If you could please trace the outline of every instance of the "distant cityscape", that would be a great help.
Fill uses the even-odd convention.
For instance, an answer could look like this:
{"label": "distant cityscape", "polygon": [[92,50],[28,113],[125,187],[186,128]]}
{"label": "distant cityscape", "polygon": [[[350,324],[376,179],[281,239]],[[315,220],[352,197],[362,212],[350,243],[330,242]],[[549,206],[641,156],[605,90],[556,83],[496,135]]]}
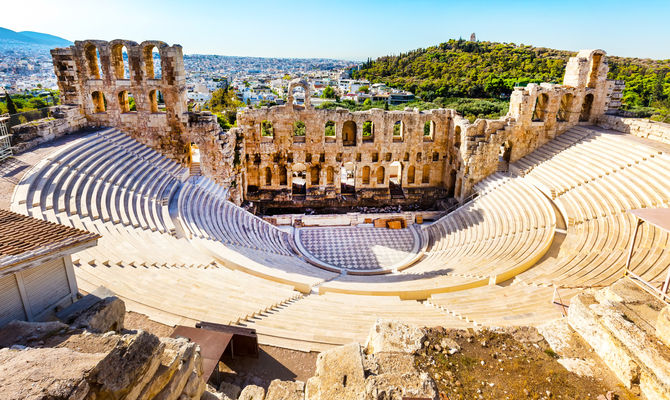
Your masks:
{"label": "distant cityscape", "polygon": [[[361,103],[366,100],[387,102],[391,104],[398,104],[415,99],[412,94],[390,88],[382,84],[372,84],[368,81],[351,79],[351,72],[361,64],[357,61],[326,59],[302,59],[222,56],[218,55],[184,55],[184,62],[187,75],[188,99],[194,108],[198,109],[211,98],[212,92],[220,88],[227,88],[235,90],[237,96],[245,105],[270,104],[281,104],[286,100],[288,85],[292,78],[303,78],[309,83],[312,93],[312,104],[318,105],[326,101],[336,100],[321,98],[325,88],[332,87],[337,98],[351,100]],[[9,94],[39,93],[46,90],[58,90],[48,47],[23,43],[0,43],[0,86]],[[298,91],[295,95],[297,103],[303,102],[305,94]]]}

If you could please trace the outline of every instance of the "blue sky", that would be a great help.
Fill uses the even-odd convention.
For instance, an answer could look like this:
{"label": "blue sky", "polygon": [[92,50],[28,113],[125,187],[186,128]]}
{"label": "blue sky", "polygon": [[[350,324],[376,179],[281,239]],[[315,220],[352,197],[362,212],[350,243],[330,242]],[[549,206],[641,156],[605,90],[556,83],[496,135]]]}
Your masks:
{"label": "blue sky", "polygon": [[119,38],[134,40],[157,39],[182,45],[186,54],[199,53],[245,56],[286,57],[318,57],[362,60],[437,44],[452,38],[468,38],[473,31],[479,40],[520,43],[569,50],[600,47],[612,55],[664,59],[670,58],[670,0],[646,1],[591,1],[587,0],[541,1],[476,1],[418,0],[410,1],[380,0],[296,1],[286,0],[226,1],[204,0],[151,0],[77,1],[31,0],[27,1],[12,1],[3,6],[5,18],[0,25],[13,30],[32,30],[58,35],[70,40],[90,38],[108,40]]}

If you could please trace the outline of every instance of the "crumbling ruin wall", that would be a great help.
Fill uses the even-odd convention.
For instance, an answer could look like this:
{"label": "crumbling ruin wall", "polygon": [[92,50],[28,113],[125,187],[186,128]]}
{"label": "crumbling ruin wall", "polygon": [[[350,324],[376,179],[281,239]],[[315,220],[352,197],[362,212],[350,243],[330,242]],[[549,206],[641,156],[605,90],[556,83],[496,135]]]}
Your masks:
{"label": "crumbling ruin wall", "polygon": [[[355,169],[355,198],[387,202],[395,200],[389,178],[393,163],[400,163],[402,172],[397,180],[405,200],[416,201],[447,196],[462,200],[471,194],[475,184],[498,170],[506,170],[508,164],[517,160],[579,123],[594,124],[608,109],[613,83],[606,80],[608,68],[604,50],[583,50],[568,62],[563,85],[543,83],[515,89],[510,100],[510,110],[506,116],[497,120],[479,119],[471,123],[452,110],[440,109],[425,111],[385,111],[377,109],[361,112],[351,112],[345,109],[327,110],[295,105],[290,97],[286,105],[245,111],[238,116],[239,125],[245,134],[245,153],[243,162],[245,173],[244,198],[253,201],[302,204],[318,204],[317,200],[343,198],[339,171],[351,162]],[[305,171],[305,190],[292,184],[292,177]],[[363,136],[363,124],[371,121],[375,130],[372,138]],[[328,121],[334,123],[335,136],[329,136],[325,133]],[[289,97],[294,87],[306,85],[297,79],[289,86]],[[296,135],[298,121],[304,124],[304,136]],[[426,124],[430,124],[430,135],[424,135]],[[401,136],[397,135],[396,124],[401,124]],[[386,172],[376,176],[381,167]]]}
{"label": "crumbling ruin wall", "polygon": [[13,150],[17,153],[24,152],[44,143],[81,129],[87,126],[87,122],[79,108],[75,106],[60,105],[48,107],[48,111],[49,117],[17,125],[11,127],[12,141]]}
{"label": "crumbling ruin wall", "polygon": [[613,129],[622,132],[631,134],[639,137],[658,141],[663,143],[670,144],[670,124],[650,120],[643,118],[625,118],[613,115],[602,115],[597,121],[599,125],[607,129]]}
{"label": "crumbling ruin wall", "polygon": [[[315,201],[342,198],[354,193],[358,199],[372,199],[376,201],[392,201],[391,176],[403,191],[405,202],[444,197],[445,189],[453,185],[451,172],[454,168],[453,153],[447,150],[453,147],[453,123],[454,111],[442,109],[426,111],[386,111],[377,109],[361,112],[351,112],[345,109],[327,110],[295,105],[289,100],[286,105],[244,111],[238,114],[238,123],[244,134],[244,167],[245,171],[244,198],[253,201],[267,201],[309,205]],[[352,193],[347,193],[347,188],[342,186],[342,175],[348,167],[353,173]],[[299,175],[304,171],[304,189],[292,183],[294,175]]]}
{"label": "crumbling ruin wall", "polygon": [[506,169],[507,164],[516,161],[577,124],[595,124],[609,107],[611,87],[614,83],[606,79],[608,68],[605,52],[601,50],[583,50],[569,60],[562,85],[545,83],[539,84],[530,84],[524,88],[515,88],[510,100],[510,107],[507,116],[496,120],[476,120],[472,125],[462,119],[456,124],[465,134],[462,155],[465,162],[463,167],[459,172],[459,177],[462,181],[461,193],[465,195],[471,192],[474,185],[499,169]]}

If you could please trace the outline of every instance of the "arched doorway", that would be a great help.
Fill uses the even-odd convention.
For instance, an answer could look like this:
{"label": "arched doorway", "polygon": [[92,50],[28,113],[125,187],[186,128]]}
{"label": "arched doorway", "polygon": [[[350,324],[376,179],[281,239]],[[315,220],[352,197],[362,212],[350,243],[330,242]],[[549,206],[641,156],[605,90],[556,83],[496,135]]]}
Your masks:
{"label": "arched doorway", "polygon": [[292,166],[292,194],[295,196],[302,196],[306,195],[306,168],[304,164],[300,163],[297,163]]}
{"label": "arched doorway", "polygon": [[592,107],[593,99],[593,94],[588,93],[585,97],[580,114],[579,122],[586,122],[590,120],[590,116]]}
{"label": "arched doorway", "polygon": [[342,138],[344,146],[356,146],[356,137],[357,127],[355,121],[348,121],[344,123],[342,130]]}
{"label": "arched doorway", "polygon": [[355,176],[356,168],[354,163],[348,162],[343,165],[340,170],[341,178],[341,194],[355,194]]}
{"label": "arched doorway", "polygon": [[389,175],[389,186],[390,192],[392,197],[400,198],[404,198],[404,193],[402,187],[402,165],[399,161],[395,161],[390,164],[388,173]]}

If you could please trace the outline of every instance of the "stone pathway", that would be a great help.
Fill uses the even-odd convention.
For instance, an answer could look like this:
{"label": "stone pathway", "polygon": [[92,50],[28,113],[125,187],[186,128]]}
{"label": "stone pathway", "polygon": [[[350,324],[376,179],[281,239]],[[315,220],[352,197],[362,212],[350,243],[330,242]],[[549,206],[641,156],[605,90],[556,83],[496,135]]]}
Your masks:
{"label": "stone pathway", "polygon": [[300,228],[298,236],[303,248],[312,256],[318,260],[336,267],[352,270],[373,270],[388,269],[412,257],[418,249],[414,233],[409,229],[394,230],[383,228],[361,227],[332,227],[328,228]]}

